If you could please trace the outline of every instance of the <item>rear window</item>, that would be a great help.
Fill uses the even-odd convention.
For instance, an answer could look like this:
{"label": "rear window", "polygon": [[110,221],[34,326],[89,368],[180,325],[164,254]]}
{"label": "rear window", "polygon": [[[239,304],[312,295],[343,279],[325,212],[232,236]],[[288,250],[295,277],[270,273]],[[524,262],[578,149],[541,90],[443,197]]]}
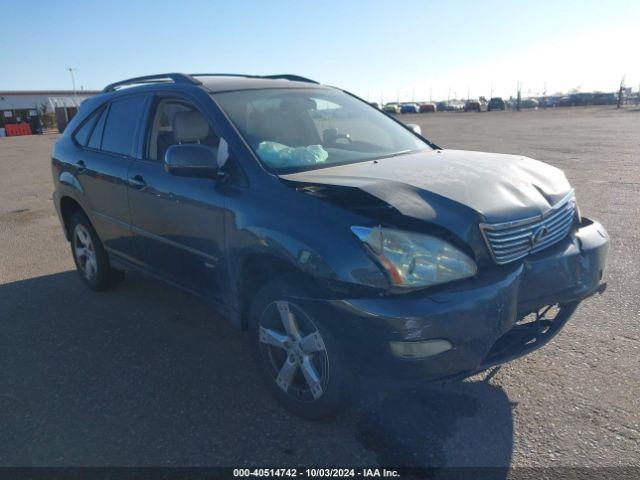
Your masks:
{"label": "rear window", "polygon": [[113,101],[110,106],[102,138],[102,150],[125,155],[132,155],[136,133],[136,129],[145,100],[145,96],[135,96]]}

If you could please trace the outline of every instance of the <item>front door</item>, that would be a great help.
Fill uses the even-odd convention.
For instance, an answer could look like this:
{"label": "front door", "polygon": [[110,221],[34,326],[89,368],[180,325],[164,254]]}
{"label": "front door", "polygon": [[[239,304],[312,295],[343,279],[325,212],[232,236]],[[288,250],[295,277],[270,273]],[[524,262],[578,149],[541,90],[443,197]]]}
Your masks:
{"label": "front door", "polygon": [[181,286],[216,300],[220,300],[222,278],[225,264],[223,260],[224,230],[224,198],[215,179],[182,177],[169,174],[164,169],[162,160],[168,147],[175,144],[201,143],[217,148],[221,141],[202,113],[192,104],[182,99],[157,97],[151,111],[146,134],[146,147],[142,159],[134,162],[129,171],[129,199],[134,232],[142,260],[150,271]]}

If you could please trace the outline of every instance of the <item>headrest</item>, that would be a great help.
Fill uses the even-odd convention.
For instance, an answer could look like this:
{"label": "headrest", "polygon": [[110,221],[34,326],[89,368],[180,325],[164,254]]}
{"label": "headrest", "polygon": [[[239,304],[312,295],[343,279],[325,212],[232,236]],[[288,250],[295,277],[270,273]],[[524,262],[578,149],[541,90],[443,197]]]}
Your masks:
{"label": "headrest", "polygon": [[189,143],[202,141],[209,136],[209,124],[199,111],[194,111],[182,112],[178,112],[174,115],[172,128],[175,140],[180,143]]}

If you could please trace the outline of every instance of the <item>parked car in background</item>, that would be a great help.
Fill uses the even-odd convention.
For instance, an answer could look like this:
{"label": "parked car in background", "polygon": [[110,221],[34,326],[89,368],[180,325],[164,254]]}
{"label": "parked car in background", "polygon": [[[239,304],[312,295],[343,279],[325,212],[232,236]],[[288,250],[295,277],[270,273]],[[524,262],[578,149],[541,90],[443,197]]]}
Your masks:
{"label": "parked car in background", "polygon": [[558,106],[558,103],[561,98],[560,96],[549,96],[545,97],[542,97],[539,101],[539,106],[545,108],[550,108]]}
{"label": "parked car in background", "polygon": [[506,105],[504,101],[501,97],[492,97],[488,103],[487,108],[488,111],[499,110],[506,110]]}
{"label": "parked car in background", "polygon": [[570,96],[563,96],[558,99],[556,106],[561,107],[565,107],[572,106],[571,100]]}
{"label": "parked car in background", "polygon": [[419,113],[420,109],[419,105],[415,103],[404,103],[402,104],[401,105],[401,113],[405,114],[408,113]]}
{"label": "parked car in background", "polygon": [[574,106],[587,106],[592,104],[593,97],[593,93],[577,93],[571,95],[571,100]]}
{"label": "parked car in background", "polygon": [[536,99],[532,98],[526,98],[528,99],[523,99],[520,104],[520,108],[525,109],[536,109],[539,107],[539,103]]}
{"label": "parked car in background", "polygon": [[594,92],[591,102],[594,105],[616,105],[618,100],[617,94],[613,93],[606,93],[599,92],[595,93]]}
{"label": "parked car in background", "polygon": [[458,100],[453,99],[455,100],[450,100],[446,102],[445,103],[446,106],[444,110],[447,111],[463,111],[464,109],[465,102]]}
{"label": "parked car in background", "polygon": [[593,96],[591,93],[574,93],[567,96],[563,96],[558,102],[558,106],[586,106],[591,104]]}
{"label": "parked car in background", "polygon": [[452,111],[455,109],[454,108],[449,102],[445,101],[440,101],[436,103],[436,107],[438,112],[447,112]]}
{"label": "parked car in background", "polygon": [[474,111],[480,112],[481,110],[481,104],[479,100],[468,100],[464,105],[464,110],[465,112]]}
{"label": "parked car in background", "polygon": [[[235,327],[246,330],[256,364],[270,392],[289,410],[305,418],[321,418],[337,411],[363,375],[384,384],[395,379],[423,382],[466,377],[526,354],[550,342],[585,298],[601,290],[609,237],[601,224],[581,216],[571,184],[561,170],[527,157],[442,149],[410,128],[342,90],[293,75],[258,76],[192,75],[175,73],[130,79],[107,86],[101,94],[87,99],[53,148],[50,165],[54,183],[53,201],[82,283],[96,292],[112,288],[123,279],[125,271],[139,272],[168,283],[211,303]],[[217,352],[212,348],[202,360],[215,363]],[[75,293],[69,300],[82,304]]]}
{"label": "parked car in background", "polygon": [[400,113],[400,105],[396,102],[389,102],[384,105],[383,110],[384,112],[391,113]]}
{"label": "parked car in background", "polygon": [[437,109],[437,105],[434,103],[422,103],[419,110],[421,113],[430,112],[435,112],[439,109]]}
{"label": "parked car in background", "polygon": [[379,109],[380,108],[378,103],[376,102],[369,102],[370,105],[377,109]]}

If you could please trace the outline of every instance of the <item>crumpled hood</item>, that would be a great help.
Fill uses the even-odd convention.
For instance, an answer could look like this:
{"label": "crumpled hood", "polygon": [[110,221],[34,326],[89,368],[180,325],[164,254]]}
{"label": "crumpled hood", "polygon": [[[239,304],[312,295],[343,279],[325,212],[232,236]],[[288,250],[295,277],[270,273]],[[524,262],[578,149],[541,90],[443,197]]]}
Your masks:
{"label": "crumpled hood", "polygon": [[470,208],[492,223],[526,218],[541,214],[563,198],[571,189],[563,172],[555,167],[526,157],[502,154],[455,150],[442,150],[416,153],[383,159],[337,166],[281,176],[285,179],[296,182],[357,187],[383,200],[404,214],[425,220],[432,220],[446,214],[437,211],[443,200],[447,199]]}

